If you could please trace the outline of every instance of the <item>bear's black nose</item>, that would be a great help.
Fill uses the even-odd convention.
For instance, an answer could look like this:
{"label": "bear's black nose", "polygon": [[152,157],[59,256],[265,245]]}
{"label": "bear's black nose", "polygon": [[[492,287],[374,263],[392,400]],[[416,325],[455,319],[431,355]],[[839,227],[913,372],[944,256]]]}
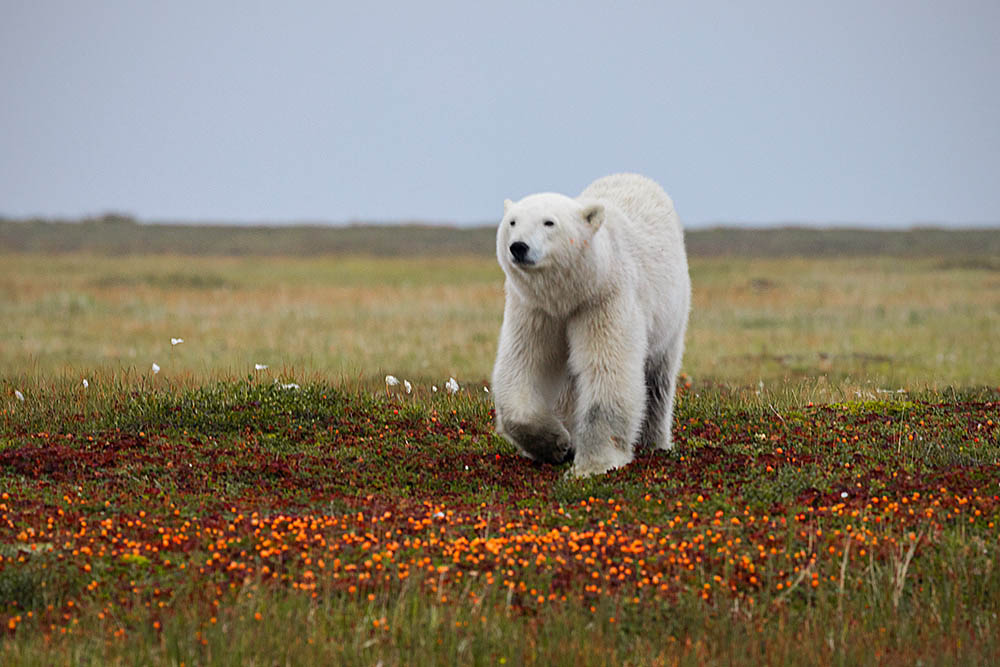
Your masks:
{"label": "bear's black nose", "polygon": [[524,262],[527,256],[529,246],[523,242],[517,241],[510,245],[509,249],[513,257],[516,262]]}

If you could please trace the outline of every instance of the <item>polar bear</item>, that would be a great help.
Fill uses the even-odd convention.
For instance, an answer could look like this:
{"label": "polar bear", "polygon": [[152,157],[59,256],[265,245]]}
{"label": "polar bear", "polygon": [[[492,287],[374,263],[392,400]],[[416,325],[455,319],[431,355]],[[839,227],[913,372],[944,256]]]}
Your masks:
{"label": "polar bear", "polygon": [[533,194],[516,203],[506,200],[497,235],[497,258],[505,274],[505,306],[492,382],[497,431],[532,460],[557,463],[573,460],[571,473],[576,476],[598,475],[630,463],[638,443],[670,450],[673,403],[690,307],[691,290],[682,228],[671,199],[653,180],[634,174],[619,174],[596,180],[575,199],[556,193]]}

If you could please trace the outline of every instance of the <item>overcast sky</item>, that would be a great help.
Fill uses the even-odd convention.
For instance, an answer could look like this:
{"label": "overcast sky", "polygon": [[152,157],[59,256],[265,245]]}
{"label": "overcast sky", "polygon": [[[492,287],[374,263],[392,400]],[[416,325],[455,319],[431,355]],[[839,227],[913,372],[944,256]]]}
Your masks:
{"label": "overcast sky", "polygon": [[831,222],[904,226],[916,223],[989,224],[1000,220],[1000,2],[894,0],[722,2],[322,2],[100,1],[0,0],[0,216],[78,216],[118,210],[146,220],[280,222],[405,221],[476,223],[498,220],[504,200],[547,189],[575,195],[595,177],[619,171],[643,172],[665,186],[688,225],[718,222]]}

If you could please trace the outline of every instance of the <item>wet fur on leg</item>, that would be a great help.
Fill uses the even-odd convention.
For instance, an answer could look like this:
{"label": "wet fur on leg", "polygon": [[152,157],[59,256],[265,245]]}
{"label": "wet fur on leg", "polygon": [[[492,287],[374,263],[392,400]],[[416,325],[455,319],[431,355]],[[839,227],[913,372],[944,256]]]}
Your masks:
{"label": "wet fur on leg", "polygon": [[538,424],[515,423],[505,425],[505,432],[529,458],[540,462],[558,464],[565,463],[573,460],[574,453],[568,438],[562,433]]}

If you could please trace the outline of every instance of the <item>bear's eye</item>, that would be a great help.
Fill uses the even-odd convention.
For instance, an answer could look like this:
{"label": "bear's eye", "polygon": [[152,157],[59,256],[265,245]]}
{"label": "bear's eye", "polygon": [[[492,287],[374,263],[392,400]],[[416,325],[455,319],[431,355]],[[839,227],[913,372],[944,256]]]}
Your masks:
{"label": "bear's eye", "polygon": [[510,224],[511,227],[515,226],[516,222],[516,220],[512,219],[509,224]]}
{"label": "bear's eye", "polygon": [[554,226],[555,223],[551,220],[545,220],[543,224],[547,227],[551,227]]}

